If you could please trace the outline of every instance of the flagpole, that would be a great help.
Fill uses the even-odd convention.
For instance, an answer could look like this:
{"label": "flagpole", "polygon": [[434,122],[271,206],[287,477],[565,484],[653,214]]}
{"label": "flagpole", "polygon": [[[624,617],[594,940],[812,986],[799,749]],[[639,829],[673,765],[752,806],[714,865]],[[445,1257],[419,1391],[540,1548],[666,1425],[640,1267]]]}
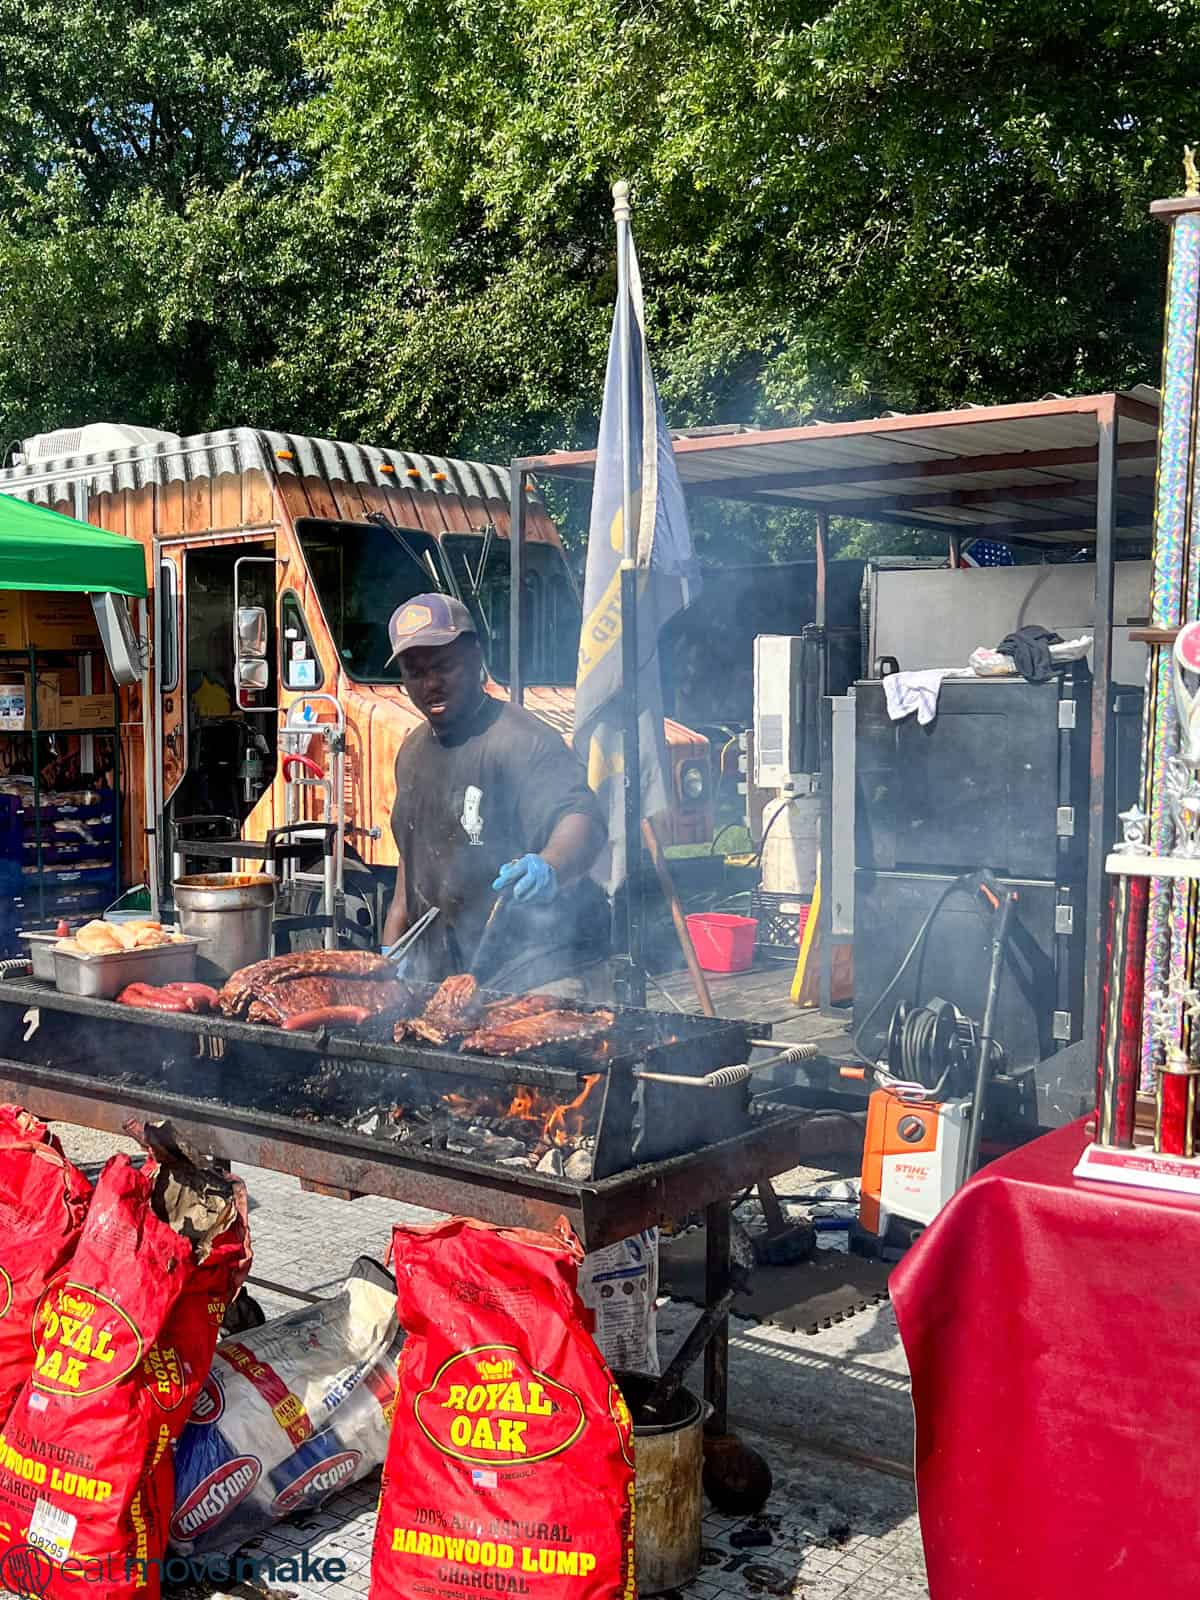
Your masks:
{"label": "flagpole", "polygon": [[642,944],[641,841],[641,782],[638,667],[637,533],[634,524],[634,462],[631,432],[631,397],[632,361],[630,275],[631,214],[628,183],[618,180],[613,186],[613,213],[616,226],[618,275],[617,296],[618,339],[620,354],[620,417],[622,472],[623,547],[620,573],[622,651],[623,764],[624,774],[626,933],[629,1004],[645,1006],[646,991]]}

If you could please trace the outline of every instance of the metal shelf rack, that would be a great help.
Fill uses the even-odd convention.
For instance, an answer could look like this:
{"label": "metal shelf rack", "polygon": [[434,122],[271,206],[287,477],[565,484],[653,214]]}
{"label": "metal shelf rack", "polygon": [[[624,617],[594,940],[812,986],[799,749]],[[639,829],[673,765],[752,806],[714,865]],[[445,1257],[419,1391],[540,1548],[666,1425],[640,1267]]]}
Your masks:
{"label": "metal shelf rack", "polygon": [[31,897],[22,871],[21,881],[24,910],[23,923],[28,926],[47,922],[48,916],[43,810],[45,795],[56,792],[43,788],[40,752],[44,740],[60,736],[110,738],[113,746],[112,784],[112,832],[109,899],[116,899],[120,886],[121,822],[120,757],[120,709],[119,690],[113,689],[113,718],[111,724],[73,728],[57,727],[47,730],[38,726],[38,692],[39,662],[49,658],[66,658],[76,662],[80,656],[97,653],[100,648],[98,640],[95,649],[47,649],[32,645],[23,649],[0,650],[0,667],[10,666],[28,673],[29,685],[28,711],[30,727],[26,729],[0,729],[0,737],[7,739],[26,739],[31,740],[34,837],[36,866],[37,918],[30,917]]}

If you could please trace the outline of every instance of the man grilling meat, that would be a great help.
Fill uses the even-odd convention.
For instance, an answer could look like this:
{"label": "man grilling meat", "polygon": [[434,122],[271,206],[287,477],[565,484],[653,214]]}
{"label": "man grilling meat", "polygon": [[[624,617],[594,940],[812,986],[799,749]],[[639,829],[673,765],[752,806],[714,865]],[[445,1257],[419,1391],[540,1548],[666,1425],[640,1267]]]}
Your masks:
{"label": "man grilling meat", "polygon": [[[440,911],[409,956],[404,975],[433,981],[471,969],[482,984],[502,990],[524,990],[568,977],[606,956],[609,920],[606,897],[585,875],[606,840],[604,820],[581,763],[559,735],[529,713],[486,694],[484,662],[472,615],[462,602],[442,594],[424,594],[399,607],[389,622],[390,641],[404,686],[427,724],[408,736],[398,753],[392,826],[400,859],[394,896],[384,926],[385,949],[433,905]],[[488,923],[498,894],[503,906]]]}

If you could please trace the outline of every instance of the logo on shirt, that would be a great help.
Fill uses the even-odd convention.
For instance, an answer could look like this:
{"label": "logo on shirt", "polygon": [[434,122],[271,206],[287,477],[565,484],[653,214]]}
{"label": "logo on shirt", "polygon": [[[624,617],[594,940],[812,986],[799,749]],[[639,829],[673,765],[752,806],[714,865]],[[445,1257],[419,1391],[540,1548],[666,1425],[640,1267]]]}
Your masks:
{"label": "logo on shirt", "polygon": [[481,811],[482,790],[472,784],[465,791],[463,810],[460,822],[472,846],[482,846],[483,822]]}

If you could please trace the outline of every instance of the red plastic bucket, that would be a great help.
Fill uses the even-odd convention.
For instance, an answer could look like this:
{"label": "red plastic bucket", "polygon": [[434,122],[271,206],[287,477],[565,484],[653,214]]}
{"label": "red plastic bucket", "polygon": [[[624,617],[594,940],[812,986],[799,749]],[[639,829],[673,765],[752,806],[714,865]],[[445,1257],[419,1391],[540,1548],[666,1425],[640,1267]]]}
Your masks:
{"label": "red plastic bucket", "polygon": [[753,965],[757,919],[727,913],[698,913],[688,915],[686,920],[700,967],[707,972],[730,973],[747,970]]}

